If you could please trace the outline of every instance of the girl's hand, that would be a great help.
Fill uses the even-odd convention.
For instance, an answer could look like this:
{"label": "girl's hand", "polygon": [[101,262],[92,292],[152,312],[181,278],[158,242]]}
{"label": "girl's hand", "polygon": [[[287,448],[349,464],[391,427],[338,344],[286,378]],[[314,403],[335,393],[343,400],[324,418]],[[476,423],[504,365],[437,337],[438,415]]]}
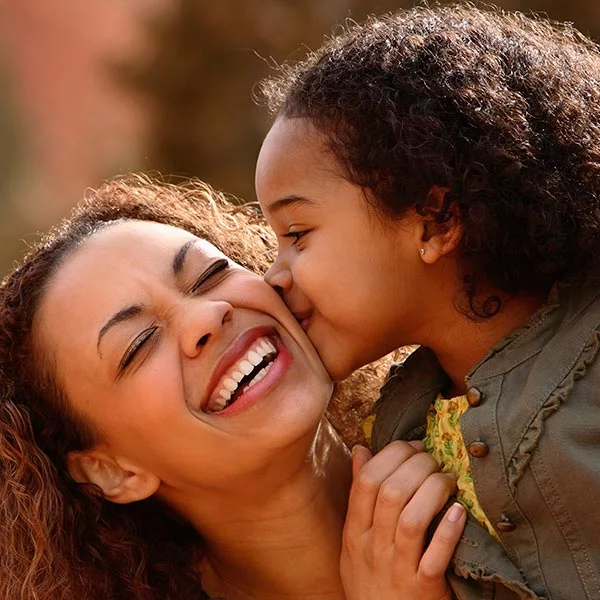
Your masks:
{"label": "girl's hand", "polygon": [[465,508],[455,503],[442,518],[428,546],[424,549],[427,528],[456,488],[455,479],[451,476],[440,473],[434,459],[422,451],[420,443],[396,442],[390,444],[374,457],[366,448],[359,446],[353,450],[353,480],[343,538],[340,569],[347,600],[448,600],[452,597],[445,573],[466,521]]}

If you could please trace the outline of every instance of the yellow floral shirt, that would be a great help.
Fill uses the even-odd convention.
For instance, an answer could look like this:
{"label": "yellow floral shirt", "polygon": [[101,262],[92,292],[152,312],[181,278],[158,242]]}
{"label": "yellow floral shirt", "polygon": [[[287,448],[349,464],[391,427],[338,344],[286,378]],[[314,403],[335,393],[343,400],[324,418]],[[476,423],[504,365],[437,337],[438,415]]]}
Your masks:
{"label": "yellow floral shirt", "polygon": [[460,416],[470,407],[465,396],[458,396],[450,399],[446,399],[439,395],[428,410],[426,435],[423,441],[427,452],[433,457],[440,466],[442,472],[455,474],[458,478],[457,483],[458,490],[456,499],[497,539],[497,534],[483,511],[476,496],[473,484],[467,452],[462,437],[460,426]]}

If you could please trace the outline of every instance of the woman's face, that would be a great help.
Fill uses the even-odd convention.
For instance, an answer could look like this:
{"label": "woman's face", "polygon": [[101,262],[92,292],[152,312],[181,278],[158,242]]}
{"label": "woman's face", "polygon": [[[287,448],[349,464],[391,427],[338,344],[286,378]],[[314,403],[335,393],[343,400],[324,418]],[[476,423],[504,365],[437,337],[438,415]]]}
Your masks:
{"label": "woman's face", "polygon": [[231,486],[232,478],[254,475],[267,467],[278,453],[300,442],[308,447],[332,390],[330,381],[307,337],[275,292],[260,277],[232,262],[213,246],[183,230],[152,222],[126,221],[109,226],[90,237],[68,257],[51,281],[37,318],[36,327],[41,351],[51,359],[72,407],[95,427],[102,443],[111,453],[154,473],[164,485],[181,490],[199,486],[217,490]]}

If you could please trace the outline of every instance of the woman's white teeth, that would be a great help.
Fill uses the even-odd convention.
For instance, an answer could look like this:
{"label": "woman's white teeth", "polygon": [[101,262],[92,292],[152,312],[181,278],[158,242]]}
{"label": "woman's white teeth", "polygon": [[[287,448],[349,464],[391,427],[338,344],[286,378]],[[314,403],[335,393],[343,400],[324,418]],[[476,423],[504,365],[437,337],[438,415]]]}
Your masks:
{"label": "woman's white teeth", "polygon": [[248,375],[252,372],[253,368],[253,364],[247,360],[243,360],[238,363],[238,366],[243,373],[244,375]]}
{"label": "woman's white teeth", "polygon": [[244,389],[243,391],[245,391],[257,383],[263,378],[264,378],[270,369],[273,363],[269,363],[269,364],[260,370],[256,375],[248,384]]}
{"label": "woman's white teeth", "polygon": [[222,410],[226,405],[229,398],[221,397],[216,397],[211,403],[212,411]]}
{"label": "woman's white teeth", "polygon": [[[257,366],[262,362],[263,356],[262,356],[256,352],[251,350],[252,351],[249,351],[247,356],[248,360],[252,363],[253,366]],[[262,346],[261,349],[262,351]]]}
{"label": "woman's white teeth", "polygon": [[[264,337],[255,341],[249,350],[222,379],[218,388],[219,392],[213,395],[207,405],[207,412],[216,412],[222,410],[232,398],[243,378],[251,374],[257,366],[261,364],[267,355],[276,355],[277,351],[276,347],[268,338]],[[243,393],[266,376],[273,363],[271,361],[257,373],[243,388],[242,393]]]}
{"label": "woman's white teeth", "polygon": [[228,377],[223,380],[223,384],[225,388],[231,392],[235,391],[239,382],[232,378]]}

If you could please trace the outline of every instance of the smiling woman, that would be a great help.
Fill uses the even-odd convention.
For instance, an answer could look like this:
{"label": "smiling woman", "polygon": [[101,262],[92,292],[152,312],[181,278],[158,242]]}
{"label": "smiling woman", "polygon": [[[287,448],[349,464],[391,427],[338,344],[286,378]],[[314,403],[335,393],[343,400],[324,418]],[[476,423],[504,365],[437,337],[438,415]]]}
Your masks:
{"label": "smiling woman", "polygon": [[[153,184],[141,177],[110,182],[87,198],[64,223],[45,238],[3,283],[0,294],[0,593],[2,599],[77,600],[186,600],[209,596],[233,600],[251,598],[345,598],[338,566],[351,477],[349,452],[323,416],[332,391],[331,380],[301,327],[273,289],[247,267],[260,270],[271,241],[251,212],[234,209],[202,183],[184,188]],[[367,484],[349,500],[354,530],[366,519],[369,531],[380,487],[392,477],[394,501],[379,513],[395,526],[403,513],[411,527],[393,527],[389,542],[410,553],[406,578],[393,585],[412,598],[426,529],[451,492],[454,481],[438,473],[431,458],[408,444],[399,443],[360,470]],[[442,567],[429,575],[438,586],[463,523],[444,518],[425,555]]]}

